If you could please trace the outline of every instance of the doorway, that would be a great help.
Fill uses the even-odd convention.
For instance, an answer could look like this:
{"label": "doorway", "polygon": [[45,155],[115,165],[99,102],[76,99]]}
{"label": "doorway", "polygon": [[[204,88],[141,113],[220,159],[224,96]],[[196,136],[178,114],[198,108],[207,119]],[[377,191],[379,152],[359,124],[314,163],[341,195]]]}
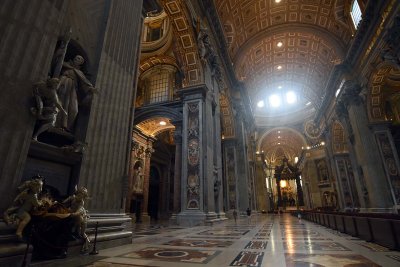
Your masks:
{"label": "doorway", "polygon": [[148,213],[151,219],[157,221],[158,219],[159,207],[159,202],[160,182],[160,173],[158,169],[154,166],[151,166],[150,169],[149,189],[148,204]]}

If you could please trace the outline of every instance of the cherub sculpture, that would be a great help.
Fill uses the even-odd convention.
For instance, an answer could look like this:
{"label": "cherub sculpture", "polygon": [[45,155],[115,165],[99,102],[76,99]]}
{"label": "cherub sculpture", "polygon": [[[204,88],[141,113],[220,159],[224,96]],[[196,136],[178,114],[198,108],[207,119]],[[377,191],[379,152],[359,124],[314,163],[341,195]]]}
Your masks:
{"label": "cherub sculpture", "polygon": [[86,232],[87,223],[89,216],[87,215],[87,211],[84,206],[86,200],[89,198],[87,189],[84,187],[79,188],[75,187],[75,193],[63,201],[63,204],[68,208],[72,218],[74,218],[74,225],[72,230],[74,235],[76,235],[84,240],[84,244],[82,250],[83,251],[88,249],[88,245],[90,241],[88,237],[85,232]]}
{"label": "cherub sculpture", "polygon": [[31,213],[35,210],[41,205],[41,201],[38,199],[38,195],[42,190],[43,185],[43,181],[40,176],[35,176],[38,177],[31,180],[25,181],[21,186],[17,187],[20,192],[14,200],[13,205],[5,211],[4,215],[4,219],[7,224],[18,224],[16,234],[20,240],[22,238],[22,234],[24,229],[31,219]]}

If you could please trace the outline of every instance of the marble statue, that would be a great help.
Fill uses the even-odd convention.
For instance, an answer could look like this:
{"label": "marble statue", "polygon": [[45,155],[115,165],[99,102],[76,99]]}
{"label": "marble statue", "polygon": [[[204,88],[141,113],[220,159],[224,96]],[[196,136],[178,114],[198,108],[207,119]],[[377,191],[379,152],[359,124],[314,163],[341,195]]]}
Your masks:
{"label": "marble statue", "polygon": [[19,239],[22,239],[22,234],[24,229],[31,219],[31,215],[34,210],[41,206],[41,202],[38,198],[38,194],[42,191],[43,184],[43,180],[38,175],[38,178],[26,181],[18,188],[20,192],[14,200],[13,205],[5,211],[4,216],[4,221],[8,224],[18,224],[17,228],[16,233]]}
{"label": "marble statue", "polygon": [[88,245],[90,241],[86,233],[87,224],[89,216],[87,215],[87,211],[84,206],[85,205],[85,201],[89,198],[87,189],[84,187],[76,188],[75,189],[75,193],[71,196],[70,196],[62,202],[72,215],[70,216],[74,219],[74,223],[72,231],[74,235],[80,238],[84,239],[84,244],[82,248],[82,252],[88,249]]}
{"label": "marble statue", "polygon": [[58,114],[56,126],[68,131],[72,132],[76,118],[79,112],[79,105],[84,105],[90,103],[94,93],[97,93],[97,89],[90,82],[82,71],[81,68],[84,63],[84,58],[80,55],[76,55],[72,61],[64,62],[60,78],[60,83],[58,89],[58,96],[63,106],[66,110],[67,114],[63,113]]}
{"label": "marble statue", "polygon": [[134,191],[138,192],[142,192],[143,188],[143,180],[144,176],[142,172],[142,167],[139,166],[138,168],[134,170],[134,177],[135,183],[133,189]]}
{"label": "marble statue", "polygon": [[66,116],[68,115],[61,104],[57,94],[57,90],[59,83],[59,78],[50,78],[45,82],[40,82],[35,85],[33,92],[36,106],[30,109],[31,113],[35,115],[40,125],[34,133],[32,138],[37,141],[38,136],[42,133],[55,126],[57,115],[60,111]]}

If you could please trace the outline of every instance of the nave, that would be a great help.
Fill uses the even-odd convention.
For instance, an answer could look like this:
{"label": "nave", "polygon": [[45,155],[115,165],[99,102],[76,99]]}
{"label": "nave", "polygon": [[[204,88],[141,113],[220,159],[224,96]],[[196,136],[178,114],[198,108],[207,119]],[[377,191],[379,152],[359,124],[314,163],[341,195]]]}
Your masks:
{"label": "nave", "polygon": [[211,226],[185,227],[143,224],[135,226],[132,244],[101,250],[97,256],[90,256],[71,257],[61,260],[55,260],[45,263],[34,263],[30,266],[51,266],[132,267],[142,266],[146,267],[237,266],[252,266],[256,267],[267,266],[293,266],[300,267],[313,266],[336,267],[344,266],[359,267],[364,266],[373,267],[383,266],[391,267],[400,266],[400,253],[388,250],[384,247],[355,238],[307,221],[298,219],[288,214],[282,215],[252,215],[250,220],[242,215],[236,222],[230,220]]}

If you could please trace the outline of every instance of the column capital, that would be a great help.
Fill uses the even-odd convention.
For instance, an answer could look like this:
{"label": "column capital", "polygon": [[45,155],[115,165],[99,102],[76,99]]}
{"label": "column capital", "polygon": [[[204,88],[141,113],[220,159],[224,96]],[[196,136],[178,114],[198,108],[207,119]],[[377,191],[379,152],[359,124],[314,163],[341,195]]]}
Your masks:
{"label": "column capital", "polygon": [[369,128],[374,132],[390,131],[389,127],[391,124],[391,122],[387,121],[382,121],[384,122],[374,123],[369,124]]}
{"label": "column capital", "polygon": [[187,100],[189,100],[201,98],[205,98],[210,90],[207,86],[206,84],[198,84],[200,85],[196,85],[183,88],[179,90],[178,91],[177,93],[181,96],[184,101]]}
{"label": "column capital", "polygon": [[364,103],[363,91],[361,85],[355,81],[351,80],[349,80],[344,83],[343,88],[343,92],[344,93],[340,94],[339,101],[342,101],[348,109],[348,106],[355,105],[359,105],[363,103]]}

